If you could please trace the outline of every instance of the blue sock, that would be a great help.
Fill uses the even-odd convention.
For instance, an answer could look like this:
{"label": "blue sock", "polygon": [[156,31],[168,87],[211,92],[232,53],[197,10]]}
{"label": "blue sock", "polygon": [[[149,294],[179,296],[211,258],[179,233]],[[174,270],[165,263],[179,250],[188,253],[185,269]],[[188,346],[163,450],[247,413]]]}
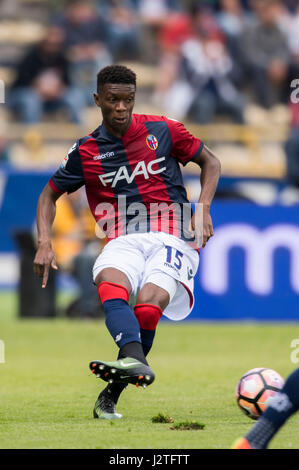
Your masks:
{"label": "blue sock", "polygon": [[291,402],[297,410],[298,408],[299,410],[299,368],[298,368],[290,374],[286,381],[286,382],[281,392],[286,394]]}
{"label": "blue sock", "polygon": [[259,419],[256,424],[246,436],[247,439],[252,447],[257,448],[266,448],[269,442],[290,416],[294,414],[299,408],[299,367],[288,377],[284,386],[279,393],[273,400],[269,406]]}
{"label": "blue sock", "polygon": [[141,343],[140,334],[140,328],[137,320],[128,303],[122,299],[110,299],[112,300],[107,300],[103,303],[104,311],[106,319],[105,323],[111,335],[119,348],[122,348],[125,344],[133,342]]}
{"label": "blue sock", "polygon": [[147,356],[152,346],[156,330],[152,330],[142,329],[141,327],[140,331],[141,337],[141,341],[143,349],[144,355]]}

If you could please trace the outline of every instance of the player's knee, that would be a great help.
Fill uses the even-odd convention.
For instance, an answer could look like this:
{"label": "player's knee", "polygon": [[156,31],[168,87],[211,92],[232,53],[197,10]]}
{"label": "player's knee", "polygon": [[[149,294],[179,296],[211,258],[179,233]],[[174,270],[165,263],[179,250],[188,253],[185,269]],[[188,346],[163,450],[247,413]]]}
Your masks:
{"label": "player's knee", "polygon": [[102,305],[105,301],[109,300],[118,299],[122,299],[128,302],[129,298],[129,294],[127,289],[123,286],[122,285],[110,282],[104,281],[98,285],[98,292]]}
{"label": "player's knee", "polygon": [[98,286],[102,283],[106,282],[111,283],[115,283],[113,284],[124,286],[130,294],[131,288],[130,283],[127,277],[124,273],[117,269],[108,267],[103,269],[96,275],[94,275],[94,282],[96,286]]}
{"label": "player's knee", "polygon": [[137,304],[134,309],[134,312],[139,324],[141,329],[150,330],[155,330],[160,319],[162,315],[162,311],[160,307],[150,304]]}
{"label": "player's knee", "polygon": [[165,290],[153,284],[149,283],[144,286],[139,293],[136,304],[146,304],[155,305],[159,306],[162,311],[166,308],[169,303],[170,298],[169,293]]}

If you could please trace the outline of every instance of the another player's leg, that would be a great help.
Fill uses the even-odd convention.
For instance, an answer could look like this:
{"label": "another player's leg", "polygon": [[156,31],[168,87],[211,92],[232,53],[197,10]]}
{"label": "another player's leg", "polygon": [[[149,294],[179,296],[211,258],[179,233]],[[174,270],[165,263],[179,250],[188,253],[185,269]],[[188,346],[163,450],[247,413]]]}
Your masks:
{"label": "another player's leg", "polygon": [[270,441],[278,431],[285,423],[289,417],[299,410],[299,367],[288,377],[284,386],[280,392],[275,396],[269,406],[246,436],[237,440],[232,447],[235,449],[263,449],[267,448]]}

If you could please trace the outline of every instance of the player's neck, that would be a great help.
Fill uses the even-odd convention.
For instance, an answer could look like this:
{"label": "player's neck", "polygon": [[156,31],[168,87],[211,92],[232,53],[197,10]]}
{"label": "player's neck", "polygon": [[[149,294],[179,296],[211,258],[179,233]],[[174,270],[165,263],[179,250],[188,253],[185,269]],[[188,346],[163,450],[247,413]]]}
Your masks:
{"label": "player's neck", "polygon": [[116,127],[117,126],[112,126],[104,120],[103,121],[106,129],[109,134],[117,138],[121,138],[120,139],[125,135],[129,128],[132,122],[132,117],[131,117],[128,123],[124,126],[120,126]]}

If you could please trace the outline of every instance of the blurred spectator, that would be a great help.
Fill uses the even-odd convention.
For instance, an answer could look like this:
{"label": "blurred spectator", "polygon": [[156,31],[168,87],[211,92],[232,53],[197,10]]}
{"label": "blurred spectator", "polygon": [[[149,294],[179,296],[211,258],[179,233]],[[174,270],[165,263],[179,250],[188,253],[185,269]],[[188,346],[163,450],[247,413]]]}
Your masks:
{"label": "blurred spectator", "polygon": [[235,121],[239,123],[243,122],[244,97],[237,91],[232,79],[233,65],[225,45],[223,35],[219,29],[214,16],[207,12],[200,11],[193,15],[192,22],[193,36],[182,42],[176,57],[169,66],[168,77],[174,77],[173,82],[161,97],[161,88],[158,84],[157,90],[160,94],[159,101],[163,99],[166,112],[177,119],[181,119],[187,116],[199,123],[210,123],[218,113],[224,113],[228,115]]}
{"label": "blurred spectator", "polygon": [[290,11],[285,4],[281,3],[277,6],[278,10],[278,25],[286,37],[291,57],[292,62],[299,62],[298,58],[299,56],[299,3],[294,11]]}
{"label": "blurred spectator", "polygon": [[171,13],[165,20],[161,29],[158,36],[158,41],[162,51],[167,52],[173,52],[177,53],[179,49],[183,42],[190,38],[194,36],[194,26],[192,21],[192,17],[186,13],[182,12]]}
{"label": "blurred spectator", "polygon": [[220,11],[217,15],[217,20],[220,27],[223,33],[225,34],[227,46],[234,61],[239,61],[238,53],[239,54],[238,42],[240,36],[249,26],[254,24],[254,18],[253,14],[243,8],[241,0],[219,0]]}
{"label": "blurred spectator", "polygon": [[138,13],[142,26],[142,44],[141,44],[143,55],[143,60],[151,63],[156,64],[161,52],[159,48],[158,36],[165,23],[173,14],[181,10],[182,5],[180,0],[138,0]]}
{"label": "blurred spectator", "polygon": [[96,76],[99,70],[112,62],[112,58],[107,47],[109,39],[108,25],[106,20],[100,17],[94,4],[87,0],[69,0],[64,11],[54,20],[55,24],[64,30],[65,37],[65,47],[68,58],[71,63],[71,72],[70,74],[72,86],[78,87],[85,92],[87,104],[93,104],[93,94],[96,89]]}
{"label": "blurred spectator", "polygon": [[287,80],[290,57],[286,38],[278,26],[279,8],[280,3],[279,0],[255,0],[253,4],[257,17],[257,24],[251,27],[243,33],[241,40],[241,53],[244,60],[244,64],[249,74],[249,80],[255,92],[258,103],[265,108],[269,108],[283,100],[283,95]]}
{"label": "blurred spectator", "polygon": [[114,61],[129,59],[138,59],[140,54],[140,35],[141,33],[137,15],[136,6],[132,0],[98,0],[98,9],[101,15],[108,23],[108,45]]}
{"label": "blurred spectator", "polygon": [[8,18],[14,18],[18,7],[18,0],[2,0],[0,3],[0,13],[1,19]]}
{"label": "blurred spectator", "polygon": [[293,56],[299,57],[299,5],[298,5],[296,10],[296,14],[292,17],[290,22],[289,27],[286,32],[288,39],[289,47],[291,52]]}
{"label": "blurred spectator", "polygon": [[159,71],[157,75],[157,80],[154,99],[158,102],[156,103],[161,105],[160,101],[168,91],[174,81],[176,80],[181,57],[180,49],[183,43],[194,36],[193,22],[191,16],[185,13],[172,13],[164,23],[159,32],[157,39],[160,51],[159,67]]}
{"label": "blurred spectator", "polygon": [[55,111],[60,108],[64,108],[68,111],[70,120],[75,123],[81,123],[81,118],[80,113],[84,105],[83,96],[80,90],[70,86],[69,63],[62,50],[64,38],[63,32],[56,27],[49,27],[43,40],[39,44],[32,46],[25,56],[16,67],[16,79],[12,86],[8,100],[8,106],[19,115],[22,122],[30,124],[41,121],[44,111],[51,112]]}
{"label": "blurred spectator", "polygon": [[247,28],[255,24],[255,19],[254,15],[243,7],[241,0],[219,0],[219,4],[220,10],[216,16],[218,24],[226,39],[226,45],[232,61],[233,63],[233,74],[235,83],[239,85],[240,87],[244,85],[246,75],[243,65],[243,60],[239,45],[239,41],[241,36]]}
{"label": "blurred spectator", "polygon": [[248,26],[254,22],[254,18],[252,14],[244,10],[242,6],[241,0],[219,0],[220,11],[217,15],[217,19],[220,26],[222,30],[228,38],[235,38],[239,36]]}
{"label": "blurred spectator", "polygon": [[181,2],[178,0],[139,0],[139,13],[142,20],[147,23],[159,23],[165,19],[172,12],[181,10]]}
{"label": "blurred spectator", "polygon": [[298,0],[283,0],[283,2],[286,8],[288,8],[290,12],[294,13],[298,6]]}

